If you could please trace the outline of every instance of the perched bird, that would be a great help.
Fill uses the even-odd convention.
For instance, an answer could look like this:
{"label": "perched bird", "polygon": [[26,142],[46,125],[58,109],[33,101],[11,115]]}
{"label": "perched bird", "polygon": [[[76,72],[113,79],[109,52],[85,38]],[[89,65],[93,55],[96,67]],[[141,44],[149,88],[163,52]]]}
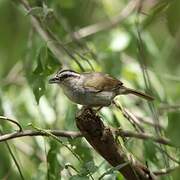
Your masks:
{"label": "perched bird", "polygon": [[50,84],[54,83],[59,84],[62,88],[64,92],[65,95],[72,101],[78,104],[79,104],[90,107],[98,107],[109,106],[112,102],[115,96],[125,94],[132,94],[143,98],[147,100],[151,100],[155,99],[153,97],[149,95],[129,88],[125,87],[121,81],[115,78],[110,76],[110,75],[99,72],[78,73],[74,71],[70,70],[64,70],[60,71],[52,78],[49,81]]}

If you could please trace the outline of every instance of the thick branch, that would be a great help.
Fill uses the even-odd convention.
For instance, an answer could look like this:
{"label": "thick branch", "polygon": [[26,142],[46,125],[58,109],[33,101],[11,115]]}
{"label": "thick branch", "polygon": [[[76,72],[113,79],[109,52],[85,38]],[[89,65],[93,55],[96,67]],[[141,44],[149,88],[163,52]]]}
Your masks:
{"label": "thick branch", "polygon": [[111,165],[115,167],[118,165],[123,164],[127,162],[129,162],[127,165],[119,170],[124,176],[127,180],[134,180],[138,179],[142,180],[155,179],[153,174],[152,174],[148,168],[138,161],[130,154],[125,153],[123,149],[120,144],[117,143],[114,138],[113,135],[112,131],[108,128],[104,126],[104,125],[98,116],[90,109],[83,109],[76,118],[76,122],[77,126],[84,135],[86,139],[98,153],[108,161]]}

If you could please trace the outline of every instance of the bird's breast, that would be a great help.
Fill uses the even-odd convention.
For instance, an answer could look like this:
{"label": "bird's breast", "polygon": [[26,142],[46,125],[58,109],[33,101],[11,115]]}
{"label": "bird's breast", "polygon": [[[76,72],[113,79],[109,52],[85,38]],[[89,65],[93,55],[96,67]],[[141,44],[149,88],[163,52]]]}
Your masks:
{"label": "bird's breast", "polygon": [[113,92],[105,91],[97,92],[89,91],[79,86],[69,87],[64,86],[63,89],[65,95],[72,101],[78,104],[82,104],[83,105],[95,107],[96,106],[107,106],[111,104],[111,102],[115,95]]}

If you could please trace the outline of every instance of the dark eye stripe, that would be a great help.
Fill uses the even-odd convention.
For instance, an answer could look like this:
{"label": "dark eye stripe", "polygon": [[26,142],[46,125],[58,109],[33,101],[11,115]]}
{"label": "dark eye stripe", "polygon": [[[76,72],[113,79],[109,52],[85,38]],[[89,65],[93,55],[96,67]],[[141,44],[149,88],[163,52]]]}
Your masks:
{"label": "dark eye stripe", "polygon": [[69,77],[72,77],[74,75],[70,74],[62,74],[60,77],[61,80],[63,80]]}

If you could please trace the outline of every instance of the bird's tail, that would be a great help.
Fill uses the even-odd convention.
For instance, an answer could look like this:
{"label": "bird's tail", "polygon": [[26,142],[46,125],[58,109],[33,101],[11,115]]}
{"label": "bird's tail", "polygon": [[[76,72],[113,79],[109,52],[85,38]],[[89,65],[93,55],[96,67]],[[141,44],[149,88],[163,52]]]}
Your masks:
{"label": "bird's tail", "polygon": [[123,86],[123,87],[119,89],[119,94],[132,94],[140,97],[150,101],[154,100],[154,96],[153,98],[152,96],[142,92],[129,88],[127,88]]}

